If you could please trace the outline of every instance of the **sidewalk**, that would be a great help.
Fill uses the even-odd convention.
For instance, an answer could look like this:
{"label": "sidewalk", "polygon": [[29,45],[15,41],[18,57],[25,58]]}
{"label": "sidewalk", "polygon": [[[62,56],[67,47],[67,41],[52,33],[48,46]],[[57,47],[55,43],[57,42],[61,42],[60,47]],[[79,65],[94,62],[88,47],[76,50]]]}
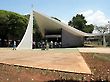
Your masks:
{"label": "sidewalk", "polygon": [[14,50],[16,51],[12,50],[8,49],[9,50],[3,49],[1,50],[0,51],[0,63],[11,64],[24,66],[31,67],[46,69],[55,70],[70,72],[83,73],[91,74],[91,72],[88,66],[85,61],[81,55],[78,51],[79,50],[69,49],[56,49],[45,51],[47,50]]}
{"label": "sidewalk", "polygon": [[101,53],[110,54],[110,48],[76,48],[80,51],[78,52],[87,53]]}

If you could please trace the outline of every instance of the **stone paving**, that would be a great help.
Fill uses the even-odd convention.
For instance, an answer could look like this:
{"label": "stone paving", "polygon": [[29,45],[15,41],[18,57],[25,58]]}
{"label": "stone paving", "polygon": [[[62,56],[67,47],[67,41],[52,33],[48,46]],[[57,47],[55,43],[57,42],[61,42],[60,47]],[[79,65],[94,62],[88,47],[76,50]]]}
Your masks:
{"label": "stone paving", "polygon": [[46,69],[55,70],[69,72],[84,73],[91,74],[91,72],[85,61],[77,49],[68,49],[64,48],[66,49],[59,49],[43,50],[38,49],[36,50],[37,49],[33,50],[20,50],[4,49],[0,49],[0,63],[12,64],[17,65],[31,67]]}
{"label": "stone paving", "polygon": [[107,48],[101,47],[103,48],[99,47],[101,48],[76,48],[80,51],[78,52],[87,53],[99,53],[110,54],[110,48],[106,47]]}

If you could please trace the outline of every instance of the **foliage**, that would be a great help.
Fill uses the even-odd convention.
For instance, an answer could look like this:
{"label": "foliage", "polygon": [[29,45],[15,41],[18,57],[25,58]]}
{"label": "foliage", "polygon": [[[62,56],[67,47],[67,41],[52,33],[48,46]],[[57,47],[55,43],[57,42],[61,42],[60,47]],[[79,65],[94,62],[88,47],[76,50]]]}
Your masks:
{"label": "foliage", "polygon": [[24,16],[13,12],[2,10],[0,10],[0,37],[2,41],[1,40],[2,44],[1,42],[2,46],[4,46],[4,42],[5,38],[6,40],[10,39],[14,40],[17,39],[21,39],[25,31],[27,24],[28,19]]}
{"label": "foliage", "polygon": [[105,26],[106,27],[100,26],[101,27],[96,26],[95,29],[100,33],[105,34],[103,33],[108,32],[108,28]]}
{"label": "foliage", "polygon": [[108,54],[96,54],[92,55],[95,56],[93,57],[101,61],[110,61],[110,55]]}
{"label": "foliage", "polygon": [[81,30],[83,31],[83,27],[84,29],[85,25],[87,22],[85,19],[85,17],[81,14],[82,15],[77,14],[76,17],[71,18],[73,19],[67,24],[69,25],[76,28],[76,29]]}
{"label": "foliage", "polygon": [[107,44],[106,41],[106,37],[105,33],[108,33],[108,27],[107,26],[101,27],[97,27],[96,25],[95,30],[97,30],[100,34],[104,34],[102,35],[103,37],[103,45],[105,48]]}
{"label": "foliage", "polygon": [[77,15],[73,17],[71,21],[67,22],[69,23],[67,24],[77,29],[85,32],[90,33],[93,31],[93,27],[95,27],[91,24],[92,25],[86,25],[87,21],[86,21],[84,16],[81,14],[82,15],[77,14]]}
{"label": "foliage", "polygon": [[[21,40],[26,30],[26,26],[27,27],[30,15],[29,14],[25,15],[21,15],[13,12],[2,10],[0,10],[0,35],[1,43],[2,45],[0,46],[4,46],[7,44],[4,44],[4,40],[7,40],[7,43],[9,39],[12,40]],[[34,18],[34,25],[33,29],[34,41],[39,41],[41,39],[41,35],[39,31],[39,28]]]}
{"label": "foliage", "polygon": [[88,33],[92,33],[92,32],[94,28],[94,27],[91,23],[90,25],[86,25],[83,29],[83,31]]}

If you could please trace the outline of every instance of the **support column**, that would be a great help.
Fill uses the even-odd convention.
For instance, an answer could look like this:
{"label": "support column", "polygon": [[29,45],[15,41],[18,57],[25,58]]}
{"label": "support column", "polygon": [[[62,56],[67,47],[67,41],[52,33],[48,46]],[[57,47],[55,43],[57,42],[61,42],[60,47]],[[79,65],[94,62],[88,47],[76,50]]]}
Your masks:
{"label": "support column", "polygon": [[17,47],[17,49],[32,49],[33,37],[33,11],[30,15],[29,22],[25,33],[20,43]]}

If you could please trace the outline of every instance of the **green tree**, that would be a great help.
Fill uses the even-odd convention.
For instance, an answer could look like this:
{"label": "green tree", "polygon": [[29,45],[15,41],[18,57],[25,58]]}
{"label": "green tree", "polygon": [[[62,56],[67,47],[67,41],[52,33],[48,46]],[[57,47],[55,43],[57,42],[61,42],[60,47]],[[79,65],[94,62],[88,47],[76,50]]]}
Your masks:
{"label": "green tree", "polygon": [[83,31],[83,29],[85,26],[87,22],[85,19],[85,17],[81,14],[82,15],[77,14],[75,18],[74,16],[71,21],[68,22],[68,26],[69,25],[79,30]]}
{"label": "green tree", "polygon": [[88,25],[86,25],[83,30],[83,31],[88,33],[92,33],[92,32],[94,29],[94,25],[92,24]]}
{"label": "green tree", "polygon": [[8,42],[8,39],[13,39],[11,40],[17,39],[21,39],[25,31],[27,24],[28,19],[24,16],[13,12],[2,10],[0,10],[0,32],[1,46],[4,46],[4,40],[6,39]]}
{"label": "green tree", "polygon": [[4,14],[8,12],[4,11],[1,10],[0,13],[0,35],[1,45],[4,45],[4,40],[7,36],[7,34],[8,28],[7,30],[8,24],[7,25],[8,20],[8,15]]}
{"label": "green tree", "polygon": [[84,16],[81,14],[82,15],[78,14],[72,18],[73,19],[69,21],[68,24],[68,25],[73,27],[77,29],[85,32],[90,33],[93,31],[94,27],[92,24],[88,25],[86,25],[87,21],[86,21]]}
{"label": "green tree", "polygon": [[[7,44],[3,44],[6,43],[5,41],[6,39],[8,43],[8,41],[9,39],[14,40],[21,40],[26,30],[26,26],[27,27],[30,15],[29,14],[25,15],[21,15],[17,13],[3,10],[0,10],[0,39],[1,45],[0,46],[4,46],[3,47]],[[33,26],[34,24],[33,29],[33,40],[37,42],[41,40],[41,34],[39,30],[39,28],[35,19],[34,18],[34,22]]]}

